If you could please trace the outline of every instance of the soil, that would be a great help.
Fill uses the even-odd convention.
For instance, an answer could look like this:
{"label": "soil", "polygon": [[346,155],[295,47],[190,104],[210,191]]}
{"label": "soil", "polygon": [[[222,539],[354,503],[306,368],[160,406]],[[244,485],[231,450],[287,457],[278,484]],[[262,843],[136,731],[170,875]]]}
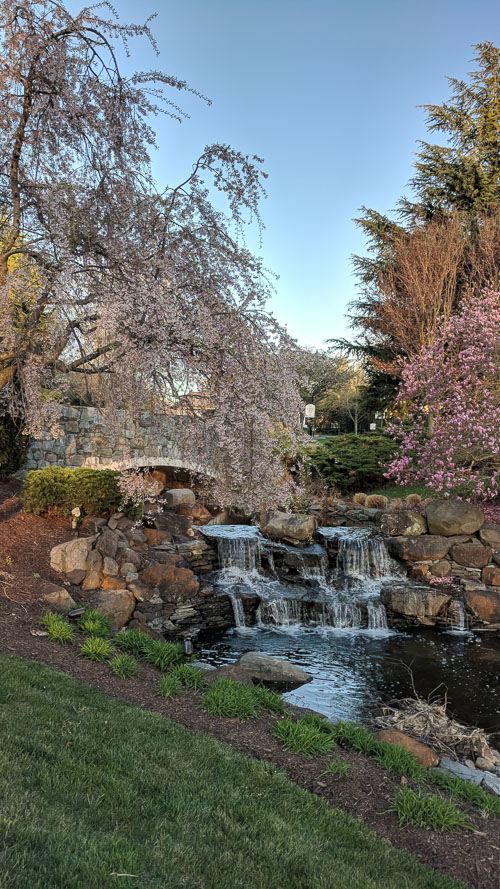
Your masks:
{"label": "soil", "polygon": [[[0,486],[0,567],[6,566],[0,577],[0,631],[0,651],[46,663],[93,686],[111,697],[127,701],[143,709],[158,712],[192,730],[209,734],[250,757],[274,763],[299,785],[368,824],[389,843],[413,854],[425,864],[479,889],[497,889],[500,860],[500,822],[492,816],[483,818],[471,808],[468,819],[476,831],[458,830],[445,834],[409,826],[399,827],[394,813],[388,811],[391,801],[405,779],[385,770],[372,760],[337,747],[334,756],[354,766],[344,777],[323,774],[327,758],[302,756],[285,752],[270,732],[276,716],[250,720],[222,719],[199,710],[197,693],[186,689],[174,700],[165,700],[155,695],[160,673],[150,665],[141,665],[141,677],[125,681],[113,674],[106,665],[83,660],[78,654],[77,644],[61,648],[46,638],[30,635],[38,626],[43,607],[37,600],[43,579],[61,583],[61,577],[50,569],[49,553],[52,546],[71,537],[71,527],[67,520],[55,517],[43,518],[21,515],[17,484],[9,483]],[[83,601],[80,588],[67,586],[76,601]]]}

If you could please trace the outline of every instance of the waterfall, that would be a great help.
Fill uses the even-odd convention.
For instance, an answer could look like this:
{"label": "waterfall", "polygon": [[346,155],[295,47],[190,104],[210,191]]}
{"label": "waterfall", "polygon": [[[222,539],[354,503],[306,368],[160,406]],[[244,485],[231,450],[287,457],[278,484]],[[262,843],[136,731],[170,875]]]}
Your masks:
{"label": "waterfall", "polygon": [[315,559],[315,564],[308,564],[307,562],[298,568],[299,575],[305,580],[313,581],[324,586],[327,584],[328,558],[326,552]]}
{"label": "waterfall", "polygon": [[241,576],[252,574],[258,574],[260,568],[261,554],[261,536],[259,530],[253,526],[231,526],[215,525],[213,526],[203,526],[201,530],[205,536],[212,537],[216,539],[219,561],[219,568]]}
{"label": "waterfall", "polygon": [[337,566],[345,576],[360,578],[371,578],[391,576],[394,572],[390,557],[384,541],[380,538],[366,535],[359,535],[353,534],[351,537],[344,536],[339,539],[339,546]]}
{"label": "waterfall", "polygon": [[464,603],[459,600],[453,600],[448,607],[448,616],[450,620],[450,626],[452,631],[458,633],[466,633],[468,629]]}
{"label": "waterfall", "polygon": [[294,599],[281,598],[277,599],[261,600],[256,616],[258,625],[271,625],[283,627],[289,627],[301,623],[302,613],[300,600]]}
{"label": "waterfall", "polygon": [[230,595],[230,599],[232,604],[235,623],[235,627],[238,629],[245,628],[246,626],[245,613],[244,614],[243,602],[241,598],[234,595]]}
{"label": "waterfall", "polygon": [[319,621],[322,626],[327,626],[340,629],[349,628],[361,628],[361,613],[359,608],[354,603],[337,600],[333,600],[325,602],[323,611],[319,617]]}
{"label": "waterfall", "polygon": [[386,611],[384,606],[381,601],[367,602],[368,625],[368,629],[379,630],[388,628]]}

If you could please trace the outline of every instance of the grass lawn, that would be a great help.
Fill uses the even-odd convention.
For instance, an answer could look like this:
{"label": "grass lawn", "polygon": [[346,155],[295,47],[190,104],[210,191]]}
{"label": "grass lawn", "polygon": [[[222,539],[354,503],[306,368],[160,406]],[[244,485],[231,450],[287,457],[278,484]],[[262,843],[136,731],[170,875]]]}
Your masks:
{"label": "grass lawn", "polygon": [[424,499],[428,497],[437,497],[436,492],[431,489],[426,487],[423,483],[411,485],[402,486],[395,484],[387,484],[373,490],[370,489],[369,494],[380,494],[392,499],[399,498],[403,500],[410,494],[419,494]]}
{"label": "grass lawn", "polygon": [[265,889],[458,889],[461,884],[426,868],[407,854],[391,848],[367,828],[291,783],[273,767],[248,759],[206,735],[193,733],[157,715],[111,699],[48,666],[0,655],[0,889]]}

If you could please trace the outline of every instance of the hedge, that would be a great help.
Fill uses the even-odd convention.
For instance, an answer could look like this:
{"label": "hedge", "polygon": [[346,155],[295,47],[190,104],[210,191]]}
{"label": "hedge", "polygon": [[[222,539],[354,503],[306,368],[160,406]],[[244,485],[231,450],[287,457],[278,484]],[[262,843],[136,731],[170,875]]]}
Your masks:
{"label": "hedge", "polygon": [[384,467],[389,460],[395,448],[395,443],[390,437],[381,433],[373,433],[365,435],[344,434],[319,441],[309,460],[313,473],[329,482],[332,486],[345,491],[353,489],[362,490],[381,485],[385,482]]}
{"label": "hedge", "polygon": [[129,515],[135,508],[130,504],[123,504],[123,493],[118,484],[120,472],[107,469],[99,470],[84,468],[69,468],[51,467],[29,472],[24,481],[22,492],[24,511],[39,515],[50,510],[69,516],[73,508],[80,507],[88,515],[98,515],[105,512],[121,509]]}

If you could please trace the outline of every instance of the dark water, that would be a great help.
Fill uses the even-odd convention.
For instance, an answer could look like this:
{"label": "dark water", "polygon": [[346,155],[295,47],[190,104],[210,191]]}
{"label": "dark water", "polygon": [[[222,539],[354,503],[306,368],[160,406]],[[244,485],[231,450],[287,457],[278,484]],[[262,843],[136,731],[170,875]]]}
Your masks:
{"label": "dark water", "polygon": [[426,697],[434,691],[433,697],[447,694],[448,712],[465,723],[478,725],[490,732],[500,732],[500,640],[493,634],[453,634],[429,629],[403,633],[309,628],[282,629],[256,627],[239,631],[231,630],[206,642],[200,659],[215,665],[233,663],[244,651],[257,650],[287,659],[308,671],[314,677],[312,682],[285,696],[292,702],[317,710],[330,718],[362,721],[375,711],[381,702],[412,695],[412,683],[407,667],[411,668],[417,694]]}

